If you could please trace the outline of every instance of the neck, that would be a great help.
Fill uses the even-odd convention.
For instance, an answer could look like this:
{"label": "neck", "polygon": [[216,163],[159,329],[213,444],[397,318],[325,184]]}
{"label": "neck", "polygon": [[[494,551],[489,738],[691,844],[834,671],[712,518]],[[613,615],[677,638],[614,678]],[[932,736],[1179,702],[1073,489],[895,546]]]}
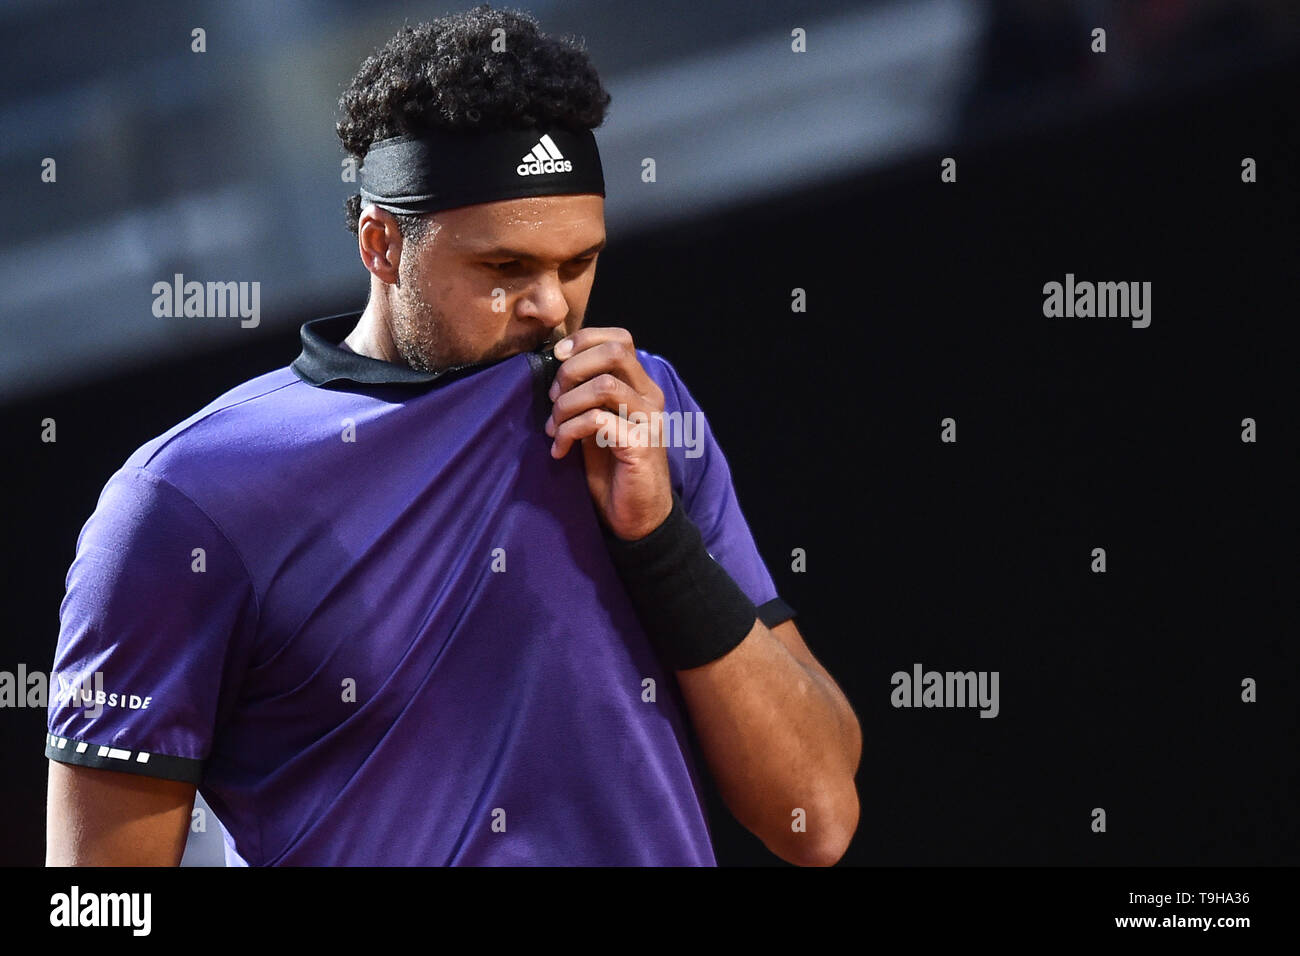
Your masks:
{"label": "neck", "polygon": [[396,348],[391,335],[391,327],[387,308],[381,297],[372,294],[356,326],[344,340],[351,349],[362,355],[400,365],[407,365]]}

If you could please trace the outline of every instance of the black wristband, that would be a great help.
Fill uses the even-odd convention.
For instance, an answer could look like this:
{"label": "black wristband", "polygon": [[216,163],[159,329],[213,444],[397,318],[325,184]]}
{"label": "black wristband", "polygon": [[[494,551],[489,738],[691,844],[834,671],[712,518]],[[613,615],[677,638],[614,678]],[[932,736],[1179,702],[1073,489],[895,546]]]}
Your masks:
{"label": "black wristband", "polygon": [[609,553],[637,612],[639,620],[664,661],[677,671],[698,667],[724,656],[748,636],[758,616],[756,607],[725,570],[708,553],[700,533],[684,509],[675,491],[672,510],[663,523],[646,537],[633,541],[624,541],[602,526]]}

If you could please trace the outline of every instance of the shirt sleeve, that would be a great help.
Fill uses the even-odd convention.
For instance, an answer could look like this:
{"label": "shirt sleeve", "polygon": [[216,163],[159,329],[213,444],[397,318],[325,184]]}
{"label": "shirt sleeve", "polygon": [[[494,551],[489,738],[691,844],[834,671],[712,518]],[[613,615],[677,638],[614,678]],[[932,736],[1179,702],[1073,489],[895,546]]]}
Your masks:
{"label": "shirt sleeve", "polygon": [[60,630],[49,689],[46,757],[67,763],[199,783],[218,728],[237,699],[240,678],[256,623],[258,607],[255,591],[239,554],[211,518],[170,482],[142,468],[119,469],[104,487],[95,510],[81,531],[60,610]]}
{"label": "shirt sleeve", "polygon": [[795,610],[779,597],[770,574],[761,557],[735,493],[728,464],[704,414],[671,364],[666,359],[638,350],[643,365],[665,394],[664,434],[674,489],[678,492],[684,509],[699,529],[710,555],[725,569],[757,607],[760,620],[769,628],[795,617]]}

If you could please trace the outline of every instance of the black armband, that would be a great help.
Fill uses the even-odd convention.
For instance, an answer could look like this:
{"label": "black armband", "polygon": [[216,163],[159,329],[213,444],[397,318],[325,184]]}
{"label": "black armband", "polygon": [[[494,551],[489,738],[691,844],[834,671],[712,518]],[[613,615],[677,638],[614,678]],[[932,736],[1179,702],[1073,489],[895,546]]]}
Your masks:
{"label": "black armband", "polygon": [[610,556],[627,590],[642,625],[662,658],[676,671],[698,667],[724,656],[749,635],[758,616],[756,607],[721,565],[709,555],[699,531],[686,513],[675,491],[672,510],[663,523],[646,537],[633,541],[623,541],[602,526]]}

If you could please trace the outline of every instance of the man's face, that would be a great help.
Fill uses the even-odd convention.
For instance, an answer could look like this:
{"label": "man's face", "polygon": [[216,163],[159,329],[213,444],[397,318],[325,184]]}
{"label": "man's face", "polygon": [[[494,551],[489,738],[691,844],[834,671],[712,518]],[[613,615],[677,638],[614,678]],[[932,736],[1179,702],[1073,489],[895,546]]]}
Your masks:
{"label": "man's face", "polygon": [[395,345],[410,367],[428,372],[453,365],[494,360],[534,349],[576,331],[582,325],[596,270],[596,257],[605,240],[603,197],[596,195],[561,195],[498,201],[436,212],[422,243],[403,243],[391,330]]}

